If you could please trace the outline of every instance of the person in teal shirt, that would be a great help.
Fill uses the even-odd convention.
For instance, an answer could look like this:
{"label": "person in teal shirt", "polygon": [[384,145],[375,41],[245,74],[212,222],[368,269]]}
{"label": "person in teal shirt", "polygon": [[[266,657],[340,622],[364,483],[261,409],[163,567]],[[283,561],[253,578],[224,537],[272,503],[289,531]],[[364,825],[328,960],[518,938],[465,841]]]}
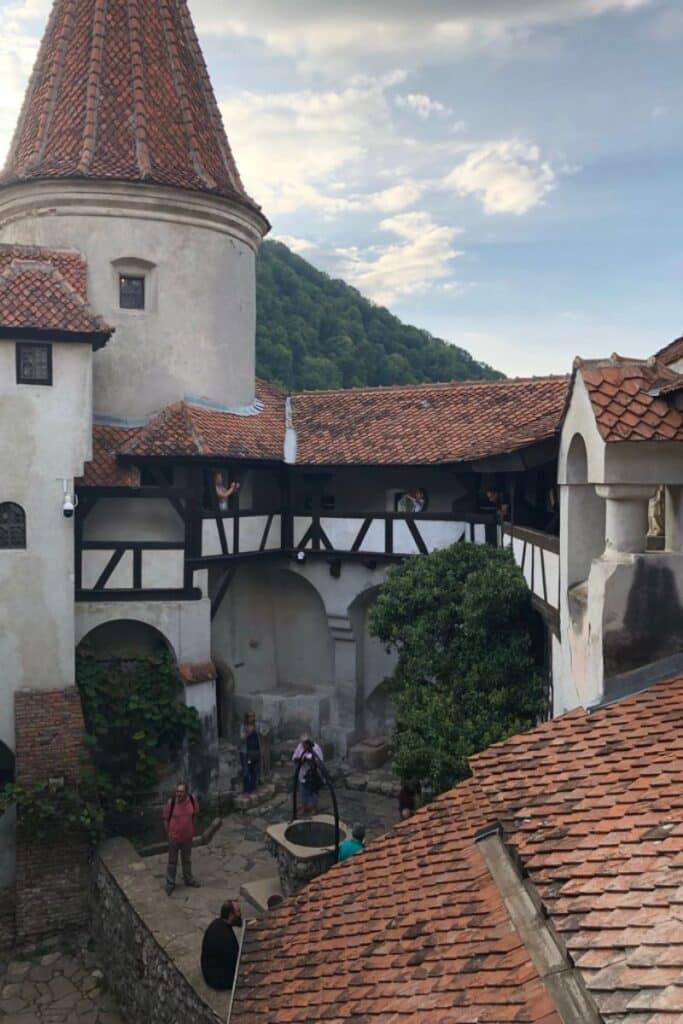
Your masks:
{"label": "person in teal shirt", "polygon": [[364,847],[365,830],[362,825],[358,824],[353,827],[352,834],[352,838],[347,839],[339,845],[338,860],[343,861],[362,851]]}

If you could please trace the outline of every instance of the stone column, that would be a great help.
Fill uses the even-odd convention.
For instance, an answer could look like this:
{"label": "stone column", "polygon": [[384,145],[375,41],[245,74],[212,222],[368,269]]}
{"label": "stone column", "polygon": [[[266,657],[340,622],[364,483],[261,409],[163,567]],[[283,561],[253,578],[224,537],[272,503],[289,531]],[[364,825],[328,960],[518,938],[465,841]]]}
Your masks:
{"label": "stone column", "polygon": [[605,532],[605,549],[602,557],[608,559],[618,559],[623,555],[645,552],[648,526],[648,505],[650,498],[656,493],[656,485],[610,484],[608,485],[596,485],[596,493],[606,501]]}
{"label": "stone column", "polygon": [[683,486],[667,486],[665,490],[665,517],[666,537],[665,546],[667,551],[683,552]]}
{"label": "stone column", "polygon": [[356,640],[349,617],[340,615],[328,615],[328,624],[334,643],[334,689],[335,697],[334,720],[330,729],[337,754],[345,756],[348,746],[354,742],[356,725],[357,650]]}

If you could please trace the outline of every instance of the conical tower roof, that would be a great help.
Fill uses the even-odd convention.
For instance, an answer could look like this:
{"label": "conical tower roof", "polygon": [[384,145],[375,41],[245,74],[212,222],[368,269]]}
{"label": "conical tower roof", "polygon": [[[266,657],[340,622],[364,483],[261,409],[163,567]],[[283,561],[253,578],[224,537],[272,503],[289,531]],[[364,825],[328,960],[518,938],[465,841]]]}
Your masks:
{"label": "conical tower roof", "polygon": [[159,184],[227,197],[259,210],[244,189],[230,148],[186,0],[55,0],[29,85],[0,184],[6,185],[29,180],[62,179],[105,180]]}

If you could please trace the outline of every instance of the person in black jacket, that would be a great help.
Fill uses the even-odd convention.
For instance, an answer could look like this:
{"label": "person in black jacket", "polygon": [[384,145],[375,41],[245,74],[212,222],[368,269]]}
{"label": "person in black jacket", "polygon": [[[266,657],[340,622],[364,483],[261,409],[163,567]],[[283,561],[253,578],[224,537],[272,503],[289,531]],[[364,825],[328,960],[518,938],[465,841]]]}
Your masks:
{"label": "person in black jacket", "polygon": [[241,908],[237,901],[228,901],[222,905],[220,916],[209,925],[204,934],[201,953],[201,969],[206,984],[216,990],[228,990],[232,989],[239,953],[239,945],[233,929],[242,926]]}

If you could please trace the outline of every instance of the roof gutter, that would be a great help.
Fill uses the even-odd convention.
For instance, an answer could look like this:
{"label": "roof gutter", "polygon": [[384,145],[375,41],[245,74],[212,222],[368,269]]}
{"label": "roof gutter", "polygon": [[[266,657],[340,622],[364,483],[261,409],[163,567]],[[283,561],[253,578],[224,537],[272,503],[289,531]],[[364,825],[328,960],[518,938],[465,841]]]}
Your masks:
{"label": "roof gutter", "polygon": [[604,1020],[586,986],[582,975],[573,965],[561,940],[554,929],[537,893],[531,884],[523,879],[518,866],[504,840],[502,826],[497,822],[483,829],[475,835],[474,840],[503,899],[507,912],[537,971],[564,1024],[604,1024]]}

